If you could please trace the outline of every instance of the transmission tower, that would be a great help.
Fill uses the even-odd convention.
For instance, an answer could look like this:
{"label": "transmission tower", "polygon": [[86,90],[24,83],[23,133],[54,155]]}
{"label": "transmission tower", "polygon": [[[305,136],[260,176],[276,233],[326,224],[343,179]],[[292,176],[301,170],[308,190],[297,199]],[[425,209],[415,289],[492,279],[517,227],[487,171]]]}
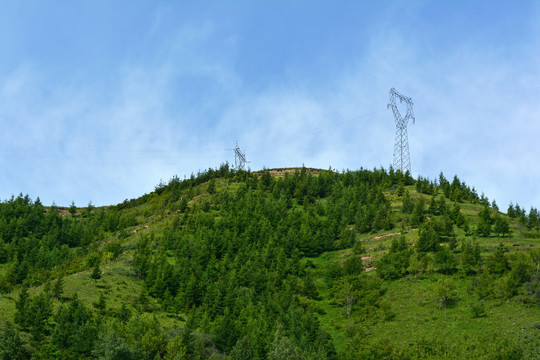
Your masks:
{"label": "transmission tower", "polygon": [[[396,132],[393,159],[393,167],[400,170],[404,173],[408,170],[410,173],[411,167],[408,141],[407,126],[408,122],[411,118],[414,124],[415,118],[413,111],[413,103],[411,98],[402,95],[393,88],[389,90],[390,98],[387,108],[391,108],[393,112],[396,124]],[[406,107],[406,115],[403,117],[400,112],[396,103],[397,98],[400,103],[405,103]]]}
{"label": "transmission tower", "polygon": [[245,152],[242,152],[239,147],[237,142],[236,141],[236,146],[233,150],[235,154],[235,166],[237,170],[245,170],[245,164],[250,162],[246,161]]}

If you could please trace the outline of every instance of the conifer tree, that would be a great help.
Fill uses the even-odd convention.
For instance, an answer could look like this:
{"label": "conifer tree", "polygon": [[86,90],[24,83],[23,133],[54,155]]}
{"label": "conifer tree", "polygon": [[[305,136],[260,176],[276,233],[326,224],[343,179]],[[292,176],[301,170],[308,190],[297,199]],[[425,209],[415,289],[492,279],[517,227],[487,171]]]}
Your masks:
{"label": "conifer tree", "polygon": [[435,251],[438,249],[440,241],[440,237],[438,233],[431,222],[423,225],[419,230],[419,238],[415,246],[418,252],[422,252]]}
{"label": "conifer tree", "polygon": [[405,189],[403,197],[402,212],[406,214],[410,214],[413,212],[414,206],[414,202],[409,194],[410,193],[406,190]]}
{"label": "conifer tree", "polygon": [[131,316],[131,312],[127,307],[125,302],[123,302],[121,307],[118,311],[117,317],[125,324],[129,319]]}
{"label": "conifer tree", "polygon": [[103,293],[100,293],[100,296],[97,302],[92,305],[97,309],[101,316],[105,314],[106,306],[106,302],[105,297]]}
{"label": "conifer tree", "polygon": [[501,274],[508,270],[509,266],[508,259],[506,255],[506,249],[503,243],[500,243],[496,251],[487,258],[486,263],[486,267],[489,272],[493,274]]}
{"label": "conifer tree", "polygon": [[498,214],[495,218],[494,229],[493,229],[495,233],[499,236],[507,236],[510,232],[509,224],[508,221]]}
{"label": "conifer tree", "polygon": [[52,314],[52,306],[51,299],[48,295],[44,293],[40,293],[40,294],[32,298],[28,308],[28,311],[31,316],[28,317],[28,321],[30,328],[30,332],[32,336],[33,341],[38,342],[42,340],[48,330],[47,331],[49,318]]}
{"label": "conifer tree", "polygon": [[68,210],[72,217],[73,216],[76,214],[77,210],[77,208],[74,202],[73,200]]}
{"label": "conifer tree", "polygon": [[463,272],[467,274],[473,274],[480,265],[481,259],[480,248],[477,242],[473,246],[470,241],[463,241],[461,247],[461,264]]}
{"label": "conifer tree", "polygon": [[23,345],[24,344],[19,334],[11,322],[5,322],[0,321],[0,360],[18,360],[29,359],[30,355]]}
{"label": "conifer tree", "polygon": [[424,212],[425,203],[423,198],[421,198],[416,201],[412,214],[411,219],[411,223],[413,226],[417,226],[424,222],[425,215]]}
{"label": "conifer tree", "polygon": [[52,290],[52,296],[57,299],[60,300],[61,296],[62,296],[64,291],[63,284],[63,279],[61,275],[55,282],[53,287]]}
{"label": "conifer tree", "polygon": [[102,272],[99,266],[99,263],[96,263],[94,266],[90,275],[91,278],[95,280],[99,280],[102,276]]}
{"label": "conifer tree", "polygon": [[22,288],[18,298],[16,302],[15,323],[19,325],[23,329],[27,329],[29,325],[29,318],[32,314],[29,314],[29,310],[30,300],[28,292],[28,285],[24,284]]}

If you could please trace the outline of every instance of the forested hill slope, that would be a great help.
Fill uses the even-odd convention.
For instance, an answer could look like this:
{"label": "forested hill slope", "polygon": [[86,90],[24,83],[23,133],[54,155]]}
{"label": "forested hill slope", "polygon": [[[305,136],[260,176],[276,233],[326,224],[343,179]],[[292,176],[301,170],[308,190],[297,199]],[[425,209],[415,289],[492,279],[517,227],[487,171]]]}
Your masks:
{"label": "forested hill slope", "polygon": [[540,359],[540,216],[535,208],[528,212],[512,204],[506,214],[456,177],[450,182],[442,174],[436,182],[382,169],[339,172],[303,168],[265,170],[258,172],[235,171],[224,165],[180,181],[177,177],[156,186],[153,193],[106,208],[46,208],[37,200],[20,195],[0,203],[0,359],[465,359]]}

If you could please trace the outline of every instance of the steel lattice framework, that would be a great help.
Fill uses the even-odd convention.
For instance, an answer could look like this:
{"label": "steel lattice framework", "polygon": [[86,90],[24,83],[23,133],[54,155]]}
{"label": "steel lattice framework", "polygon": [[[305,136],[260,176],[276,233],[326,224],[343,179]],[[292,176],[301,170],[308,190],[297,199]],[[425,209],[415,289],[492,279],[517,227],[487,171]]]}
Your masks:
{"label": "steel lattice framework", "polygon": [[[387,108],[391,108],[393,112],[396,124],[396,132],[393,159],[393,165],[394,169],[398,169],[402,172],[411,171],[411,167],[408,141],[407,126],[410,119],[415,123],[415,117],[413,111],[413,103],[411,98],[402,95],[393,88],[389,90],[390,98]],[[396,103],[396,99],[401,103],[405,103],[406,107],[406,115],[403,117],[400,112]]]}
{"label": "steel lattice framework", "polygon": [[242,152],[239,147],[237,142],[236,141],[236,146],[233,150],[235,154],[235,166],[237,170],[245,170],[245,163],[249,163],[246,159],[245,152]]}

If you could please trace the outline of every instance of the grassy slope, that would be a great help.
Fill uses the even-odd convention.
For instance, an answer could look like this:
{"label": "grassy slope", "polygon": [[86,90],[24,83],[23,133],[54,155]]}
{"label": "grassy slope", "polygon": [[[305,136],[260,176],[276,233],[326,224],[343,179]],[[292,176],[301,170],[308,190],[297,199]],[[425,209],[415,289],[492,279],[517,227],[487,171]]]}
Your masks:
{"label": "grassy slope", "polygon": [[[470,289],[472,278],[458,273],[452,276],[456,286],[455,293],[456,303],[447,309],[446,318],[433,295],[435,284],[441,277],[448,276],[434,273],[417,277],[412,276],[394,281],[385,281],[387,292],[383,297],[390,305],[395,317],[390,321],[363,321],[363,314],[355,312],[348,318],[344,309],[330,302],[331,297],[322,276],[331,262],[342,262],[350,251],[342,250],[325,254],[313,260],[320,278],[316,282],[320,292],[320,299],[312,302],[323,311],[319,320],[334,339],[338,350],[343,350],[353,333],[360,331],[378,341],[390,341],[403,345],[410,344],[423,339],[440,339],[450,347],[452,344],[485,340],[490,341],[501,335],[511,339],[533,339],[540,340],[540,333],[537,327],[540,321],[540,307],[529,307],[518,304],[514,301],[487,300],[483,301],[486,311],[486,317],[472,318],[471,305],[479,302],[476,295],[471,293]],[[482,249],[482,256],[485,257],[496,249],[502,241],[510,251],[509,256],[513,253],[540,246],[539,241],[522,237],[519,225],[513,220],[511,224],[512,236],[505,238],[476,238]],[[363,234],[357,239],[365,244],[364,265],[373,263],[385,253],[390,246],[394,236],[398,236],[395,230],[373,234]],[[474,204],[461,204],[462,211],[472,226],[476,225],[478,212],[482,209],[482,205]],[[392,202],[393,210],[397,216],[402,202],[393,194],[385,194]],[[411,245],[418,239],[418,229],[407,229],[406,238]],[[425,196],[418,194],[411,185],[408,189],[412,197]],[[456,233],[458,239],[466,237],[464,232],[458,229]],[[376,270],[372,270],[369,274],[376,277]],[[427,204],[429,198],[425,195]]]}
{"label": "grassy slope", "polygon": [[[481,339],[496,333],[503,333],[510,338],[538,338],[540,331],[533,326],[540,321],[540,308],[521,305],[511,300],[502,303],[498,300],[484,300],[487,317],[475,318],[471,317],[470,304],[478,300],[468,290],[472,279],[458,274],[452,276],[456,284],[456,304],[448,309],[445,318],[432,294],[435,282],[443,275],[432,274],[385,282],[386,292],[383,298],[388,302],[395,317],[389,321],[365,321],[363,315],[356,310],[349,319],[343,308],[331,302],[332,295],[324,279],[323,275],[330,263],[343,261],[351,251],[341,250],[326,253],[312,260],[315,265],[316,283],[320,297],[316,300],[303,299],[306,303],[317,308],[321,324],[331,335],[338,350],[343,350],[351,338],[351,334],[361,332],[375,339],[387,339],[399,344],[407,344],[424,338],[438,338],[449,344],[456,342],[465,342],[467,338]],[[120,241],[126,250],[117,260],[110,260],[101,266],[103,277],[97,281],[90,279],[90,269],[79,263],[68,270],[69,274],[64,276],[64,296],[69,297],[76,292],[81,300],[88,305],[97,302],[100,292],[105,295],[108,309],[118,309],[123,303],[131,304],[141,291],[142,283],[133,276],[130,265],[133,258],[133,248],[141,233],[159,232],[170,220],[165,197],[153,193],[148,202],[142,205],[123,210],[124,214],[136,216],[139,224],[128,229],[123,237],[116,234],[97,245],[93,250],[101,252],[108,241]],[[512,236],[508,238],[477,238],[485,255],[495,250],[502,240],[513,253],[529,247],[540,247],[539,241],[522,237],[518,223],[511,221]],[[393,237],[400,229],[372,234],[361,234],[357,239],[365,244],[364,264],[374,264],[378,258],[387,252]],[[18,290],[0,297],[1,317],[13,320]],[[184,322],[181,316],[177,318],[167,314],[159,309],[159,305],[150,299],[150,307],[155,309],[154,313],[165,327],[181,326]],[[481,205],[461,204],[462,211],[473,228]],[[216,180],[217,191],[235,191],[239,184],[230,184],[225,180]],[[201,184],[195,190],[194,202],[205,202],[207,184]],[[385,194],[391,201],[393,211],[398,215],[402,201],[393,193]],[[409,243],[414,243],[419,235],[417,229],[407,229],[406,237]],[[417,193],[413,187],[408,187],[412,197],[424,196]],[[30,293],[39,293],[43,287],[31,288]],[[376,270],[368,272],[369,276],[376,276]],[[458,230],[458,239],[466,236]],[[54,306],[59,306],[60,302],[55,299]]]}

